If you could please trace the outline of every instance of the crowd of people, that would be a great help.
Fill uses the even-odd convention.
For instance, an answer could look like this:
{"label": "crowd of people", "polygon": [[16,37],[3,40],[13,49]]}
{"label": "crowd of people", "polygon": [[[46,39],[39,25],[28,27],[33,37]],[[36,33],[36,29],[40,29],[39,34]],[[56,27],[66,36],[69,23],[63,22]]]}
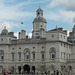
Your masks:
{"label": "crowd of people", "polygon": [[3,75],[7,75],[8,73],[8,72],[4,70],[2,71]]}
{"label": "crowd of people", "polygon": [[[51,72],[49,69],[47,73],[47,71],[45,71],[45,75],[60,75],[58,74],[62,75],[63,75],[62,69],[61,71],[57,70],[55,71],[54,69],[54,72]],[[25,70],[25,72],[22,72],[22,74],[33,74],[31,75],[36,74],[32,72],[28,73],[27,73]],[[8,72],[4,70],[2,71],[3,75],[7,75],[8,73]],[[37,71],[37,75],[40,75],[38,73]],[[20,72],[19,74],[21,74]],[[43,73],[41,74],[43,75]]]}
{"label": "crowd of people", "polygon": [[[61,71],[57,70],[55,71],[54,69],[54,72],[52,74],[55,75],[60,75],[58,74],[62,75],[62,69]],[[45,74],[48,75],[46,74],[50,75],[51,73],[50,70],[47,72],[45,70]]]}

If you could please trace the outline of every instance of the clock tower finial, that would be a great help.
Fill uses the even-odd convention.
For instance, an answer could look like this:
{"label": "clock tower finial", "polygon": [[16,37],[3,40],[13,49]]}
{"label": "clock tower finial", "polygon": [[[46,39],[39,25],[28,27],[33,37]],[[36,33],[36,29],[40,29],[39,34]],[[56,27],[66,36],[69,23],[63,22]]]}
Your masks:
{"label": "clock tower finial", "polygon": [[40,2],[39,4],[39,9],[40,7]]}

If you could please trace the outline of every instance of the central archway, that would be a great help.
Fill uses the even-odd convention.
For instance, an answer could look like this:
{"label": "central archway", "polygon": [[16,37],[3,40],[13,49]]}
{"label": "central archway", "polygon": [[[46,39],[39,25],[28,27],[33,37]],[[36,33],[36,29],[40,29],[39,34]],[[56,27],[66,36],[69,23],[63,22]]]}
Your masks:
{"label": "central archway", "polygon": [[23,70],[27,72],[28,74],[30,71],[30,66],[28,65],[24,65],[23,68]]}

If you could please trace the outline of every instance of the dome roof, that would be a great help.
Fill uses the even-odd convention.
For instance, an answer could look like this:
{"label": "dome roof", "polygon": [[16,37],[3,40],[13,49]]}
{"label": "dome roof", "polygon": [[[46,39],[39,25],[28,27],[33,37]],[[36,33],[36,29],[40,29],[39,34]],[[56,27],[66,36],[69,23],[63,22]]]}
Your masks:
{"label": "dome roof", "polygon": [[7,35],[8,34],[8,30],[7,29],[3,29],[1,34],[3,35]]}
{"label": "dome roof", "polygon": [[37,8],[37,12],[40,11],[44,12],[43,11],[40,7],[38,10]]}
{"label": "dome roof", "polygon": [[41,17],[36,17],[33,22],[45,22],[46,24],[46,22],[45,18]]}

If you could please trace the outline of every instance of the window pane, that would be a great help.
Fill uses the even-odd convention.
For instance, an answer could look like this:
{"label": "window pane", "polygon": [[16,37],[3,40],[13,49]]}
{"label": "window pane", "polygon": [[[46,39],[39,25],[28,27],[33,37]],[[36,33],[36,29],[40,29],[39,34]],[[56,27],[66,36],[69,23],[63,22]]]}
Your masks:
{"label": "window pane", "polygon": [[35,59],[35,54],[33,54],[33,59]]}
{"label": "window pane", "polygon": [[19,59],[21,59],[21,54],[19,54]]}
{"label": "window pane", "polygon": [[55,54],[52,54],[52,58],[55,58]]}
{"label": "window pane", "polygon": [[4,58],[4,56],[1,56],[2,61]]}

